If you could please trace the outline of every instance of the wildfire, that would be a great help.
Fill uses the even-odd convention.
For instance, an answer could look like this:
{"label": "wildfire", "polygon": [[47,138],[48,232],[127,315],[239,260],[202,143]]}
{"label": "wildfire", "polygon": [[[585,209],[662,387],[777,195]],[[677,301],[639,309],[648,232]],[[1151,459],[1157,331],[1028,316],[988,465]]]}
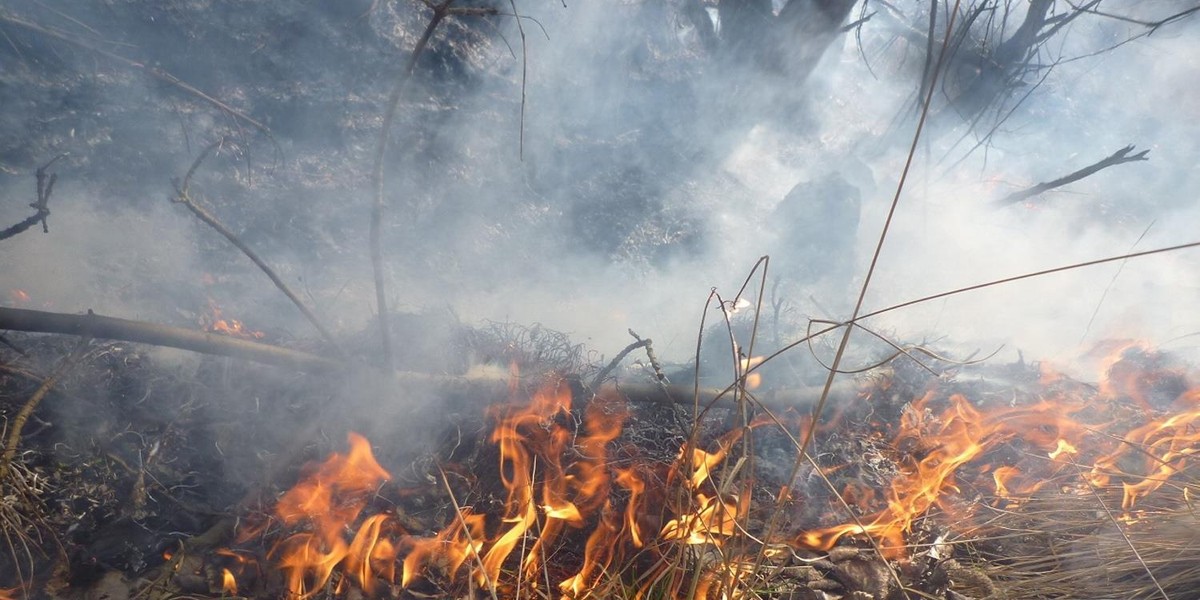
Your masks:
{"label": "wildfire", "polygon": [[[732,591],[750,575],[760,541],[747,536],[753,485],[731,484],[727,473],[744,467],[726,464],[733,450],[756,428],[781,423],[765,417],[730,431],[705,448],[689,439],[670,465],[614,463],[613,447],[629,415],[623,396],[610,389],[590,399],[584,410],[573,412],[571,387],[563,380],[551,379],[522,402],[516,385],[509,386],[514,401],[489,411],[494,424],[489,439],[496,451],[498,480],[484,495],[503,498],[502,510],[481,511],[470,505],[460,507],[437,533],[423,536],[409,534],[389,510],[367,510],[392,476],[376,462],[366,438],[351,433],[346,454],[333,454],[277,500],[274,515],[290,533],[269,551],[293,598],[308,598],[323,589],[340,595],[352,587],[377,597],[382,585],[415,586],[419,581],[464,582],[508,596],[561,594],[563,600],[593,595],[638,557],[658,557],[632,588],[636,597],[738,597]],[[935,388],[907,406],[888,437],[873,438],[887,444],[899,472],[882,490],[859,483],[846,484],[842,498],[865,515],[834,526],[803,529],[763,548],[830,551],[847,537],[870,537],[887,558],[908,560],[920,520],[944,512],[943,527],[967,531],[982,527],[973,512],[982,504],[1014,510],[1053,481],[1052,493],[1085,495],[1102,488],[1123,491],[1122,522],[1133,523],[1131,509],[1184,468],[1200,445],[1200,388],[1175,399],[1173,414],[1121,432],[1107,413],[1115,392],[1084,398],[1063,387],[1064,377],[1043,378],[1041,394],[1030,403],[974,403],[964,394],[939,394]],[[688,548],[711,548],[724,558],[711,564],[696,563],[690,591],[666,574],[689,555]],[[577,568],[550,563],[566,543],[582,542],[582,556],[572,552]],[[237,568],[222,571],[225,593],[237,593]],[[821,467],[826,479],[851,469],[849,464]]]}
{"label": "wildfire", "polygon": [[276,504],[275,513],[284,525],[293,527],[304,526],[310,530],[287,537],[271,551],[278,559],[278,567],[284,574],[288,591],[295,597],[306,598],[325,587],[338,566],[365,590],[371,592],[376,580],[369,566],[395,560],[394,547],[378,538],[387,515],[380,514],[367,518],[349,543],[345,538],[346,527],[355,523],[380,485],[392,477],[375,460],[368,441],[360,435],[352,433],[348,436],[350,449],[346,455],[334,453],[308,476],[281,497]]}

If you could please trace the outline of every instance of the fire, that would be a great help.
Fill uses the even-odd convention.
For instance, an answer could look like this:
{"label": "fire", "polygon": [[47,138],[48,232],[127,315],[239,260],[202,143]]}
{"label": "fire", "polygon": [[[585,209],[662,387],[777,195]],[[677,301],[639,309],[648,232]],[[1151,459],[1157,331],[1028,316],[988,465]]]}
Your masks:
{"label": "fire", "polygon": [[224,594],[233,595],[237,595],[237,584],[236,579],[231,571],[227,568],[222,568],[222,590]]}
{"label": "fire", "polygon": [[360,435],[352,433],[348,435],[350,450],[346,455],[334,453],[308,476],[280,498],[275,507],[276,516],[288,527],[305,526],[311,530],[297,533],[279,543],[271,552],[279,557],[278,567],[284,574],[288,591],[296,598],[307,598],[325,587],[337,567],[342,566],[369,592],[375,582],[369,566],[388,557],[389,545],[380,543],[378,537],[385,515],[373,515],[363,523],[351,543],[345,540],[344,529],[356,521],[380,485],[392,477],[375,460],[368,441]]}
{"label": "fire", "polygon": [[[375,461],[366,438],[350,433],[348,453],[331,455],[278,500],[273,513],[289,534],[270,551],[293,599],[308,598],[325,589],[338,596],[354,588],[373,598],[389,594],[384,583],[410,588],[421,581],[485,588],[500,597],[560,597],[565,600],[596,595],[639,560],[648,565],[629,591],[636,597],[738,597],[764,544],[745,528],[763,519],[750,511],[754,479],[733,479],[729,473],[752,468],[735,452],[755,428],[784,424],[764,417],[703,444],[689,439],[668,464],[632,461],[613,450],[629,415],[624,398],[612,388],[589,399],[583,411],[572,405],[577,400],[566,380],[551,378],[522,401],[518,385],[509,386],[513,401],[489,410],[494,425],[488,438],[497,456],[495,488],[481,490],[480,497],[503,499],[502,510],[459,505],[441,529],[424,537],[408,534],[389,510],[367,510],[391,475]],[[881,488],[862,482],[843,483],[841,500],[862,512],[859,518],[838,523],[832,512],[822,516],[824,526],[805,528],[765,542],[771,547],[831,551],[847,537],[869,537],[888,559],[908,559],[912,545],[925,542],[921,520],[941,514],[940,525],[962,535],[981,529],[980,507],[1015,511],[1039,492],[1082,496],[1100,489],[1123,495],[1121,520],[1128,525],[1138,520],[1136,505],[1182,471],[1200,446],[1200,387],[1173,400],[1173,413],[1121,431],[1120,398],[1129,398],[1129,386],[1107,384],[1107,392],[1084,394],[1067,379],[1044,371],[1038,395],[1026,402],[973,402],[966,394],[931,391],[907,405],[896,421],[870,439],[886,449],[899,474]],[[851,464],[816,467],[825,481],[853,470]],[[223,571],[226,593],[236,594],[239,572],[234,567]],[[721,561],[701,564],[693,558],[712,550]],[[696,571],[684,579],[668,574],[686,564]],[[582,544],[582,551],[562,552],[567,543]],[[570,567],[550,560],[565,555]]]}
{"label": "fire", "polygon": [[13,288],[9,292],[9,298],[11,303],[15,305],[21,305],[31,303],[31,296],[25,290]]}
{"label": "fire", "polygon": [[1048,457],[1053,460],[1057,460],[1061,456],[1068,454],[1078,454],[1078,450],[1069,442],[1060,438],[1056,444],[1056,449],[1048,453]]}
{"label": "fire", "polygon": [[[757,356],[749,358],[742,357],[739,360],[740,373],[746,373],[760,364],[765,360],[765,356]],[[745,389],[750,390],[758,389],[761,385],[763,380],[761,372],[754,371],[745,375]]]}
{"label": "fire", "polygon": [[[1090,481],[1097,486],[1109,485],[1114,477],[1138,480],[1133,482],[1123,481],[1124,495],[1122,505],[1123,510],[1131,510],[1139,499],[1153,492],[1165,484],[1170,477],[1184,467],[1189,457],[1200,449],[1200,387],[1186,393],[1176,402],[1191,406],[1184,411],[1163,419],[1154,420],[1125,434],[1122,438],[1122,443],[1116,451],[1097,459],[1090,475]],[[1131,472],[1125,469],[1137,467],[1137,471]]]}
{"label": "fire", "polygon": [[224,317],[220,308],[213,300],[209,298],[209,314],[203,316],[200,321],[205,330],[245,339],[262,339],[266,333],[247,329],[240,320]]}

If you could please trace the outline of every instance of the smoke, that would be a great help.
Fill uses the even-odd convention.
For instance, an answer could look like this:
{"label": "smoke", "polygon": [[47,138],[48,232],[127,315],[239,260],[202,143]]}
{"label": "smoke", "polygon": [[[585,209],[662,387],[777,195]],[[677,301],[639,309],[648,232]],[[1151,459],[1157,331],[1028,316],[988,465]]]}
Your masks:
{"label": "smoke", "polygon": [[[795,1],[758,14],[681,0],[672,2],[544,3],[495,5],[501,16],[450,18],[435,36],[403,98],[387,164],[385,245],[390,297],[400,310],[448,309],[470,324],[489,319],[545,324],[608,356],[630,342],[626,329],[654,338],[661,356],[683,362],[691,355],[711,287],[731,299],[759,255],[771,255],[767,298],[772,339],[782,343],[800,336],[807,318],[848,318],[900,179],[918,117],[928,8]],[[387,96],[429,16],[414,2],[317,3],[311,7],[215,2],[182,5],[139,2],[87,9],[68,3],[15,2],[10,11],[136,61],[146,61],[239,110],[247,119],[224,114],[202,98],[84,48],[8,25],[5,139],[3,160],[4,222],[24,218],[36,166],[63,151],[48,236],[33,232],[0,243],[5,288],[21,288],[52,309],[187,322],[212,299],[249,325],[305,336],[309,328],[252,265],[167,197],[204,145],[224,135],[230,142],[198,171],[194,185],[217,214],[273,264],[340,332],[372,327],[374,305],[365,238],[370,202],[369,170]],[[980,62],[948,61],[866,298],[865,311],[996,278],[1194,239],[1197,143],[1194,21],[1182,20],[1151,31],[1146,26],[1099,15],[1082,15],[1050,37],[1004,94],[990,97]],[[1191,352],[1198,295],[1196,253],[1184,252],[1097,267],[984,290],[889,313],[865,324],[900,340],[932,340],[966,354],[976,348],[1065,361],[1104,337],[1140,337]],[[1129,143],[1150,151],[1150,161],[1119,165],[1015,207],[995,204],[1003,195],[1090,165]],[[955,39],[955,57],[977,54],[1000,18],[1014,30],[1027,9],[1006,3],[971,22],[971,36]],[[1116,2],[1103,10],[1148,22],[1180,10],[1173,2]],[[785,30],[774,21],[807,10],[802,29]],[[842,33],[821,18],[845,22],[871,15],[858,29]],[[274,137],[258,135],[247,118],[269,126]]]}

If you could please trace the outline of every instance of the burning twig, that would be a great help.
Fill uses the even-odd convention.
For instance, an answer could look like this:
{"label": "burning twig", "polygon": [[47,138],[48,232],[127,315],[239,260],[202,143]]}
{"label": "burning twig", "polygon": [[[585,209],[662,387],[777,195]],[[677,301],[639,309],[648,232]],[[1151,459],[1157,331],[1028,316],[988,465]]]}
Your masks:
{"label": "burning twig", "polygon": [[47,176],[46,171],[54,162],[66,156],[66,154],[60,154],[36,170],[37,192],[37,201],[28,205],[36,210],[35,214],[20,222],[0,232],[0,240],[11,238],[25,231],[40,222],[42,226],[43,233],[48,233],[47,217],[51,214],[48,208],[48,202],[52,193],[53,187],[57,179],[57,174],[51,174]]}
{"label": "burning twig", "polygon": [[1148,161],[1147,155],[1150,150],[1144,150],[1135,154],[1129,155],[1135,149],[1134,145],[1128,145],[1109,156],[1089,166],[1062,177],[1046,183],[1040,183],[1027,189],[1012,193],[996,201],[1000,205],[1010,205],[1019,203],[1048,191],[1080,180],[1109,167],[1131,162]]}
{"label": "burning twig", "polygon": [[469,552],[474,559],[492,600],[497,600],[495,583],[488,574],[478,551],[474,550],[476,541],[470,539],[470,529],[463,516],[463,511],[450,485],[445,472],[440,465],[435,465],[440,476],[441,483],[446,491],[454,509],[455,516],[459,525],[468,537],[468,547],[473,549]]}
{"label": "burning twig", "polygon": [[340,355],[344,355],[344,351],[332,334],[298,296],[261,257],[203,207],[198,204],[190,195],[190,182],[193,175],[211,152],[223,144],[226,140],[221,138],[206,147],[192,164],[181,183],[176,181],[176,195],[172,201],[183,205],[202,221],[218,232],[246,255],[298,309],[335,351]]}

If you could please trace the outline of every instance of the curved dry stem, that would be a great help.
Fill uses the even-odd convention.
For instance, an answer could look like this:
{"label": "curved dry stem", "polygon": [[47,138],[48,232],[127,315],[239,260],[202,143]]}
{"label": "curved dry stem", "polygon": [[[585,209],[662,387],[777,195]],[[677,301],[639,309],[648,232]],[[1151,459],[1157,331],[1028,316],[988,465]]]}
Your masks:
{"label": "curved dry stem", "polygon": [[190,193],[190,185],[192,177],[207,157],[216,149],[226,142],[226,138],[220,138],[207,146],[194,161],[181,182],[176,187],[176,195],[172,201],[183,205],[198,218],[225,238],[255,264],[287,298],[291,301],[322,337],[340,357],[346,354],[336,339],[315,314],[304,302],[260,256],[210,212],[194,200]]}

